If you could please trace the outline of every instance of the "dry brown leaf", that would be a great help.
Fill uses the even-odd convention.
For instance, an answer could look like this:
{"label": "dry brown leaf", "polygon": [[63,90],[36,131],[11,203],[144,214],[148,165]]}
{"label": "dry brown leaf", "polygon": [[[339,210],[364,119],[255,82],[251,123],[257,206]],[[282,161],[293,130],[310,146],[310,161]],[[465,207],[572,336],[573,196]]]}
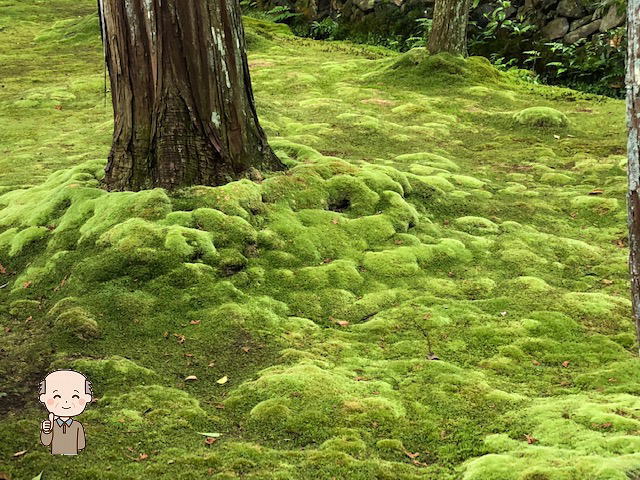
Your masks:
{"label": "dry brown leaf", "polygon": [[6,274],[6,269],[1,263],[0,266],[0,274]]}
{"label": "dry brown leaf", "polygon": [[570,362],[568,360],[563,362],[562,361],[562,366],[566,368],[569,366]]}
{"label": "dry brown leaf", "polygon": [[20,457],[26,454],[28,450],[21,450],[23,451],[19,451],[13,454],[13,457]]}
{"label": "dry brown leaf", "polygon": [[28,288],[32,285],[32,281],[28,281],[23,283],[23,288]]}
{"label": "dry brown leaf", "polygon": [[349,322],[344,320],[341,320],[336,322],[337,324],[344,327],[344,326],[348,326],[349,324]]}
{"label": "dry brown leaf", "polygon": [[204,444],[210,445],[216,442],[217,440],[217,438],[210,437],[206,437],[204,441],[206,443]]}
{"label": "dry brown leaf", "polygon": [[195,381],[199,379],[194,375],[190,375],[184,378],[185,381]]}
{"label": "dry brown leaf", "polygon": [[201,321],[199,320],[193,320],[189,322],[192,325],[197,325],[201,323]]}
{"label": "dry brown leaf", "polygon": [[540,366],[541,365],[539,361],[535,360],[532,360],[532,364],[536,366]]}
{"label": "dry brown leaf", "polygon": [[539,441],[538,440],[538,439],[528,434],[525,434],[524,436],[527,441],[528,444],[533,444]]}

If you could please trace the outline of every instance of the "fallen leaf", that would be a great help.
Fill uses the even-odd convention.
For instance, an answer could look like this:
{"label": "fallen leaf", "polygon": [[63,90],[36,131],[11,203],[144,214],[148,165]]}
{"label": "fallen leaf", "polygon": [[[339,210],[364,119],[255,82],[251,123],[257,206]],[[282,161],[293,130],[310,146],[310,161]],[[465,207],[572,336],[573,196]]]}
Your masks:
{"label": "fallen leaf", "polygon": [[563,362],[562,361],[562,366],[566,368],[569,366],[570,362],[568,360]]}
{"label": "fallen leaf", "polygon": [[440,358],[434,354],[432,353],[430,354],[429,354],[427,358],[430,360],[440,360]]}
{"label": "fallen leaf", "polygon": [[188,358],[194,357],[194,354],[190,353],[185,353],[185,355],[184,353],[185,357],[190,357]]}
{"label": "fallen leaf", "polygon": [[199,320],[193,320],[189,322],[192,325],[197,325],[201,323],[201,321]]}
{"label": "fallen leaf", "polygon": [[178,334],[174,333],[174,336],[178,339],[178,343],[181,344],[183,344],[185,342],[186,338],[184,335],[180,334]]}
{"label": "fallen leaf", "polygon": [[219,384],[223,384],[227,383],[228,379],[228,378],[226,375],[215,381]]}
{"label": "fallen leaf", "polygon": [[507,311],[503,311],[499,313],[501,314],[500,315],[504,317],[505,316],[509,313]]}
{"label": "fallen leaf", "polygon": [[356,381],[366,381],[367,379],[366,377],[358,376],[357,376],[353,379]]}
{"label": "fallen leaf", "polygon": [[349,324],[349,322],[344,320],[341,320],[336,322],[337,324],[344,327],[344,326],[348,326]]}
{"label": "fallen leaf", "polygon": [[419,456],[420,455],[419,452],[414,453],[408,452],[410,451],[405,451],[405,453],[409,458],[413,459]]}
{"label": "fallen leaf", "polygon": [[137,461],[141,461],[146,459],[148,458],[148,454],[142,453],[141,452],[137,460]]}
{"label": "fallen leaf", "polygon": [[246,346],[244,346],[243,345],[242,350],[246,353],[250,351],[250,347]]}
{"label": "fallen leaf", "polygon": [[13,457],[20,457],[27,453],[28,450],[21,450],[23,451],[19,451],[13,454]]}
{"label": "fallen leaf", "polygon": [[528,444],[533,444],[539,441],[538,440],[538,439],[528,434],[525,434],[524,436],[527,441]]}
{"label": "fallen leaf", "polygon": [[612,285],[614,282],[611,280],[607,279],[603,279],[602,282],[603,284],[608,285]]}
{"label": "fallen leaf", "polygon": [[4,472],[0,472],[0,480],[11,480],[11,479],[8,473]]}
{"label": "fallen leaf", "polygon": [[0,266],[0,274],[6,274],[6,269],[1,263]]}
{"label": "fallen leaf", "polygon": [[561,137],[559,135],[555,134],[553,135],[556,140],[559,140]]}
{"label": "fallen leaf", "polygon": [[23,283],[23,288],[28,288],[32,285],[32,281],[28,281]]}
{"label": "fallen leaf", "polygon": [[333,218],[331,222],[334,224],[338,224],[339,222],[340,221],[336,218]]}
{"label": "fallen leaf", "polygon": [[32,316],[28,316],[25,321],[27,322],[32,320],[33,318]]}
{"label": "fallen leaf", "polygon": [[184,378],[185,381],[194,381],[198,380],[196,376],[194,375],[190,375]]}
{"label": "fallen leaf", "polygon": [[215,406],[215,408],[220,409],[224,409],[225,407],[223,403],[217,403],[213,406]]}
{"label": "fallen leaf", "polygon": [[539,361],[535,360],[532,360],[532,364],[536,366],[540,366],[541,365]]}
{"label": "fallen leaf", "polygon": [[208,366],[209,368],[214,367],[215,363],[216,362],[212,362],[208,364]]}
{"label": "fallen leaf", "polygon": [[202,435],[206,437],[212,437],[217,438],[221,436],[221,433],[216,432],[212,433],[206,432],[197,432],[201,435]]}
{"label": "fallen leaf", "polygon": [[601,189],[595,189],[588,193],[590,195],[600,195],[604,193],[605,192]]}
{"label": "fallen leaf", "polygon": [[216,442],[217,440],[217,438],[210,437],[206,437],[205,440],[205,444],[210,445]]}
{"label": "fallen leaf", "polygon": [[56,105],[54,108],[59,111],[62,110],[63,106],[62,108],[62,105]]}

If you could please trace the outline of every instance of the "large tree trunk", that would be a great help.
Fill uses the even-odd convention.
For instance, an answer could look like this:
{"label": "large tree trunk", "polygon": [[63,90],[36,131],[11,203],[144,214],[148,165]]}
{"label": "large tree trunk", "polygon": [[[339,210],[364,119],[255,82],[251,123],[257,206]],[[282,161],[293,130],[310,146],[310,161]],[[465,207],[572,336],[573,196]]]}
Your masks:
{"label": "large tree trunk", "polygon": [[435,54],[443,52],[447,52],[456,55],[467,55],[467,34],[468,18],[471,0],[436,0],[435,3],[433,21],[429,39],[428,48],[431,54]]}
{"label": "large tree trunk", "polygon": [[107,65],[109,69],[115,120],[113,143],[106,168],[105,187],[111,190],[137,190],[156,187],[172,188],[194,184],[219,185],[244,176],[252,168],[273,170],[285,168],[270,149],[257,118],[246,57],[244,35],[238,0],[100,0]]}
{"label": "large tree trunk", "polygon": [[627,198],[628,212],[629,246],[630,250],[629,263],[631,286],[632,308],[638,339],[640,343],[640,159],[639,155],[640,151],[640,0],[628,0],[627,25],[628,44],[626,85],[627,89],[628,155],[628,194]]}

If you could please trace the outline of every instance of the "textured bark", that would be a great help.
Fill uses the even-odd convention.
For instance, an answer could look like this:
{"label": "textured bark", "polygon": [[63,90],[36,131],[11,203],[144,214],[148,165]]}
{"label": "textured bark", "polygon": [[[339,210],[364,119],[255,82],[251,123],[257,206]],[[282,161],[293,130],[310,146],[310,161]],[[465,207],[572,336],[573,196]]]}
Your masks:
{"label": "textured bark", "polygon": [[273,170],[284,168],[270,148],[257,119],[245,49],[244,35],[238,0],[99,0],[102,14],[103,38],[110,77],[115,122],[112,148],[109,155],[104,183],[109,190],[137,190],[156,187],[173,188],[192,184],[219,185],[244,176],[251,168]]}
{"label": "textured bark", "polygon": [[627,73],[626,79],[627,93],[628,150],[628,194],[627,198],[629,239],[629,265],[631,285],[632,309],[638,338],[640,342],[640,184],[640,160],[639,156],[640,146],[640,0],[628,0],[627,34],[628,38]]}
{"label": "textured bark", "polygon": [[429,37],[428,49],[433,54],[447,52],[456,55],[467,56],[467,34],[468,18],[471,2],[471,0],[435,0],[434,13],[432,27]]}

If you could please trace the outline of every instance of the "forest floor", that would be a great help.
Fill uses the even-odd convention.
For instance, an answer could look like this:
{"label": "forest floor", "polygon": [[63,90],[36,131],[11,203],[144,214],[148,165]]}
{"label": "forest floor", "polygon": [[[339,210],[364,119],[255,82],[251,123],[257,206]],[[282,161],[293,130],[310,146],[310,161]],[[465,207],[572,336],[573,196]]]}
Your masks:
{"label": "forest floor", "polygon": [[[112,111],[104,92],[104,72],[94,0],[0,1],[0,426],[0,478],[30,479],[42,472],[45,479],[305,479],[624,480],[640,472],[640,373],[628,300],[625,195],[624,102],[534,84],[524,75],[500,73],[480,58],[430,57],[418,49],[402,55],[378,48],[294,38],[281,26],[246,18],[249,59],[260,118],[275,151],[291,169],[256,183],[245,179],[222,187],[195,187],[175,192],[108,193],[98,188],[111,138]],[[78,419],[84,424],[88,447],[77,457],[53,456],[39,442],[39,424],[48,415],[38,402],[37,383],[54,368],[76,368],[93,380],[96,399]]]}

